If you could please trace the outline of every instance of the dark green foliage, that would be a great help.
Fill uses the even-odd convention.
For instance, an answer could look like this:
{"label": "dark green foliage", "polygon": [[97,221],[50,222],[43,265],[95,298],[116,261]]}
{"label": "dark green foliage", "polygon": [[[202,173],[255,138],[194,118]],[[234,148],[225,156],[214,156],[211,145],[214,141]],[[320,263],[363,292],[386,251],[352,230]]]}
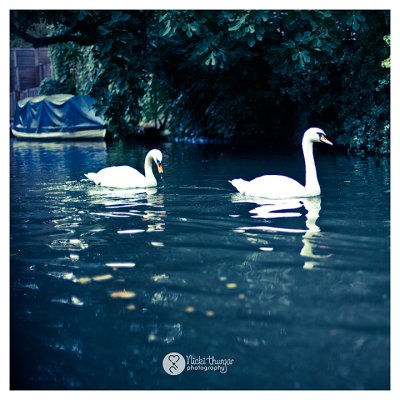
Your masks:
{"label": "dark green foliage", "polygon": [[63,93],[69,93],[71,92],[70,88],[65,88],[58,80],[51,78],[46,78],[41,82],[39,90],[39,95],[51,95]]}
{"label": "dark green foliage", "polygon": [[322,126],[334,140],[357,152],[376,152],[384,154],[389,152],[389,84],[390,62],[389,11],[360,11],[221,10],[213,11],[172,10],[128,11],[19,11],[12,14],[11,22],[21,31],[28,26],[27,21],[47,22],[52,28],[54,44],[57,36],[61,43],[54,45],[52,55],[57,81],[73,93],[89,94],[98,99],[98,105],[107,117],[114,137],[122,137],[137,132],[140,125],[152,125],[161,130],[167,126],[172,134],[184,136],[231,137],[245,136],[292,142],[310,125]]}

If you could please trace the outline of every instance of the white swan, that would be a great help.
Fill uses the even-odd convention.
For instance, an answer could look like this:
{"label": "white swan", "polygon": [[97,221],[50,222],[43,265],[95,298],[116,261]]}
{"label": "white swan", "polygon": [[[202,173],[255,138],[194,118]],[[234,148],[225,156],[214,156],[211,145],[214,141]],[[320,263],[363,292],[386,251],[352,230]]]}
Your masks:
{"label": "white swan", "polygon": [[265,175],[249,181],[241,179],[235,179],[229,182],[241,193],[250,196],[255,196],[276,199],[319,196],[321,192],[317,176],[316,168],[313,155],[313,142],[320,142],[332,145],[332,143],[327,139],[324,131],[318,128],[309,128],[304,134],[302,142],[302,146],[305,163],[305,169],[306,173],[305,182],[305,187],[293,179],[285,176],[277,175]]}
{"label": "white swan", "polygon": [[127,166],[115,166],[102,169],[96,173],[88,173],[84,175],[96,184],[102,186],[121,188],[144,188],[157,186],[157,182],[152,169],[152,160],[156,163],[159,173],[163,174],[162,161],[162,154],[158,149],[154,149],[149,151],[145,159],[144,165],[145,175],[142,174],[134,168]]}

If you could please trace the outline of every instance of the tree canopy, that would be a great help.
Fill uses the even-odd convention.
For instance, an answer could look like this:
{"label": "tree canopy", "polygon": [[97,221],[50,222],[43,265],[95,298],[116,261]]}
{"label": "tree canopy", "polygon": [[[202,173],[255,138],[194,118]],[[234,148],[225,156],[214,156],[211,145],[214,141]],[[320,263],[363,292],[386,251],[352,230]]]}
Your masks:
{"label": "tree canopy", "polygon": [[[106,115],[113,137],[124,137],[136,133],[143,124],[153,124],[156,129],[168,128],[174,135],[186,137],[202,136],[224,138],[249,137],[292,142],[310,125],[321,126],[338,142],[357,152],[374,152],[384,154],[389,153],[390,61],[390,11],[266,10],[132,10],[108,11],[88,10],[58,11],[11,11],[11,33],[38,47],[50,46],[55,80],[43,82],[43,92],[60,91],[90,95],[98,99],[98,107]],[[46,24],[49,34],[37,36],[32,30],[33,24]]]}

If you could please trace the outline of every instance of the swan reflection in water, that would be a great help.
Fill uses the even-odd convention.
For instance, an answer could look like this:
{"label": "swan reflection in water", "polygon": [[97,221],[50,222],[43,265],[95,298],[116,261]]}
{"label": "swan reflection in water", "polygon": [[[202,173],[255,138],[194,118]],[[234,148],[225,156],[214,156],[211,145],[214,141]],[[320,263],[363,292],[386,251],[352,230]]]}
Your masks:
{"label": "swan reflection in water", "polygon": [[[91,185],[87,187],[87,197],[92,205],[104,205],[104,210],[97,210],[91,215],[119,218],[139,217],[147,226],[145,232],[165,231],[165,227],[164,220],[166,216],[166,212],[164,208],[164,197],[163,193],[158,193],[157,187],[145,188],[137,188],[125,189],[94,186]],[[136,233],[144,230],[136,228],[118,231],[119,234],[128,233]]]}
{"label": "swan reflection in water", "polygon": [[[319,196],[306,198],[273,200],[264,198],[246,197],[240,194],[234,194],[232,197],[232,202],[237,203],[254,203],[259,206],[249,211],[252,218],[272,219],[283,218],[294,218],[303,216],[301,212],[286,210],[296,210],[304,207],[307,212],[305,216],[306,218],[305,224],[307,229],[290,228],[286,228],[275,226],[254,226],[240,227],[234,230],[238,232],[257,231],[261,231],[277,233],[303,233],[302,240],[303,246],[300,252],[301,256],[306,258],[303,267],[305,269],[311,269],[320,264],[320,259],[330,257],[330,255],[320,255],[314,254],[314,240],[320,233],[320,229],[317,222],[321,208],[321,199]],[[264,248],[270,250],[274,250],[271,248]]]}

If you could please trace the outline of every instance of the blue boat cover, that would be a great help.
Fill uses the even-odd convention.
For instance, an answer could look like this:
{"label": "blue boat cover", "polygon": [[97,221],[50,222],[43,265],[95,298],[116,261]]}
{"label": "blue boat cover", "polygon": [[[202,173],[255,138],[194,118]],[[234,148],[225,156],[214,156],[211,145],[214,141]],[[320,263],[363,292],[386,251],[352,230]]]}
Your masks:
{"label": "blue boat cover", "polygon": [[103,117],[96,115],[94,106],[95,100],[89,96],[57,94],[58,95],[30,97],[19,101],[16,110],[12,127],[15,131],[27,133],[76,132],[90,130],[96,130],[105,128],[105,122]]}

